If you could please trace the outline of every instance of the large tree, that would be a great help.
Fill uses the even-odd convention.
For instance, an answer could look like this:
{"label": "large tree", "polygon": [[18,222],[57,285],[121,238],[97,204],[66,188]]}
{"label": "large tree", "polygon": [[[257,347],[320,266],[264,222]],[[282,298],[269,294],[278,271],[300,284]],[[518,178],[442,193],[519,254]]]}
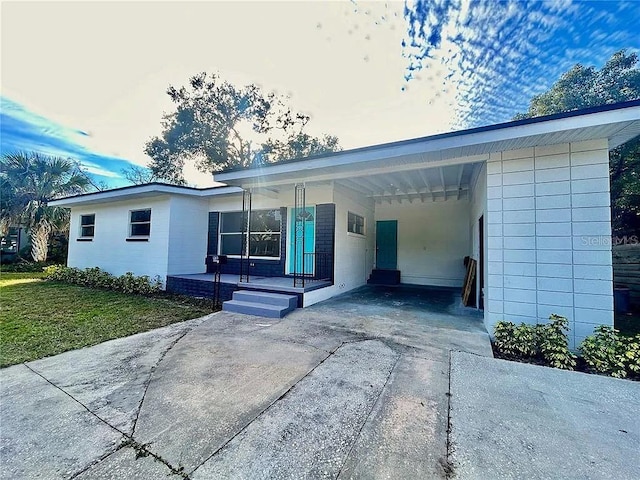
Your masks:
{"label": "large tree", "polygon": [[[622,50],[613,54],[600,70],[591,66],[587,67],[577,64],[564,74],[560,78],[548,91],[533,97],[526,113],[517,114],[513,119],[522,119],[631,100],[640,99],[640,70],[636,67],[639,55]],[[619,236],[640,234],[640,136],[632,140],[610,152],[612,220],[613,233]]]}
{"label": "large tree", "polygon": [[91,184],[85,175],[72,160],[44,156],[36,153],[16,153],[3,155],[0,161],[0,192],[1,198],[0,221],[3,230],[10,226],[19,225],[26,227],[29,233],[31,244],[31,254],[34,261],[46,261],[49,243],[52,233],[65,230],[68,224],[68,212],[65,208],[48,206],[49,201],[56,198],[85,192]]}
{"label": "large tree", "polygon": [[241,168],[332,151],[340,150],[338,139],[333,136],[313,137],[305,132],[305,128],[310,119],[308,115],[293,112],[285,103],[285,99],[273,93],[264,94],[256,84],[239,88],[225,81],[221,81],[218,76],[201,73],[191,78],[187,86],[178,88],[170,86],[167,92],[175,106],[175,111],[164,115],[162,136],[153,138],[146,144],[145,151],[152,159],[150,167],[154,175],[180,184],[184,184],[183,169],[185,161],[195,161],[196,166],[201,172],[210,173],[233,168]]}
{"label": "large tree", "polygon": [[159,182],[163,180],[157,176],[150,168],[136,165],[131,165],[128,167],[123,169],[122,168],[120,172],[123,178],[127,180],[130,184],[135,185],[141,185],[153,182]]}

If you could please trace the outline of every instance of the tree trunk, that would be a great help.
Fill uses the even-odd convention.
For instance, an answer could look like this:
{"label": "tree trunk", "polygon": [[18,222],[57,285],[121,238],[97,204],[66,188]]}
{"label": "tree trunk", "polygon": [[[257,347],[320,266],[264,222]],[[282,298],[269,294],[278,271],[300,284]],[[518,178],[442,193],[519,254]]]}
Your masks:
{"label": "tree trunk", "polygon": [[52,229],[49,223],[45,219],[32,228],[30,231],[31,249],[31,253],[32,257],[35,262],[45,262],[47,259],[49,239]]}

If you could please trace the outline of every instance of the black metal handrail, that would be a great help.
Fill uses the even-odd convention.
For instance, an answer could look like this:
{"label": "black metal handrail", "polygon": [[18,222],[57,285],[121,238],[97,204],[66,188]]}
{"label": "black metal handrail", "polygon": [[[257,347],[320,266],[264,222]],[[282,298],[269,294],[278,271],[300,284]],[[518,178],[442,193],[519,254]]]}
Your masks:
{"label": "black metal handrail", "polygon": [[294,286],[299,287],[304,287],[307,281],[311,280],[318,281],[324,280],[327,281],[332,281],[332,254],[327,252],[305,252],[297,263],[297,275]]}

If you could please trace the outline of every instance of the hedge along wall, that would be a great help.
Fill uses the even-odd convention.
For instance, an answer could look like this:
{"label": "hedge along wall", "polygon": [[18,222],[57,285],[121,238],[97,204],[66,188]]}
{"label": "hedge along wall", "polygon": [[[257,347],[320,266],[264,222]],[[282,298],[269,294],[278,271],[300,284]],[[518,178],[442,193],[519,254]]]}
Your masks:
{"label": "hedge along wall", "polygon": [[612,247],[612,255],[614,284],[616,287],[623,286],[630,288],[631,298],[631,303],[635,310],[640,310],[640,244],[628,244],[626,245],[618,245]]}

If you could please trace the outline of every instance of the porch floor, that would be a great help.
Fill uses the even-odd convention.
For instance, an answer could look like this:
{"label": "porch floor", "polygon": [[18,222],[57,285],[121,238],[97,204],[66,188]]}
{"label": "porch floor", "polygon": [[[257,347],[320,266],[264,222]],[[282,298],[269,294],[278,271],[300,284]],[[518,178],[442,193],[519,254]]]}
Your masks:
{"label": "porch floor", "polygon": [[[221,283],[235,285],[244,289],[258,289],[262,290],[286,293],[303,293],[327,287],[332,285],[331,281],[327,280],[323,280],[305,279],[305,287],[293,287],[293,277],[274,277],[252,276],[249,278],[249,282],[240,282],[240,275],[230,274],[220,274]],[[195,280],[213,283],[214,275],[210,273],[200,273],[196,274],[170,275],[170,277],[191,280]]]}

